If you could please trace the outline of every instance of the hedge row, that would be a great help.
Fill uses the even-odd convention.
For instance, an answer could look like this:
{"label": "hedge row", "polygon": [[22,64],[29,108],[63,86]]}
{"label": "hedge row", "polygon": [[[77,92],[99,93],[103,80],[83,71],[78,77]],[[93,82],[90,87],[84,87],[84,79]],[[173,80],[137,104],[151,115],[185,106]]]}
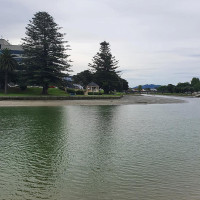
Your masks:
{"label": "hedge row", "polygon": [[88,92],[88,95],[102,95],[102,93],[100,92]]}
{"label": "hedge row", "polygon": [[83,95],[84,95],[84,91],[82,90],[76,90],[69,88],[67,88],[66,92],[70,94]]}
{"label": "hedge row", "polygon": [[103,96],[0,96],[0,101],[3,100],[83,100],[88,99],[86,100],[99,99],[119,99],[123,96],[105,96],[107,97]]}

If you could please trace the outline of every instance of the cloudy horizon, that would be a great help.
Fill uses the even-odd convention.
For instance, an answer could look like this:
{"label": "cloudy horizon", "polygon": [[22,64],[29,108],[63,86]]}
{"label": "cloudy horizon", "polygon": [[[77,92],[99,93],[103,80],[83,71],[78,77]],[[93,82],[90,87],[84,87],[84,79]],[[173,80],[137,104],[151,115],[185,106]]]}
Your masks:
{"label": "cloudy horizon", "polygon": [[73,74],[88,69],[88,65],[92,60],[93,56],[99,51],[99,43],[105,40],[110,43],[112,53],[119,62],[120,69],[122,72],[122,77],[128,80],[130,87],[147,84],[176,84],[179,82],[188,82],[194,77],[200,77],[200,28],[199,24],[200,12],[200,1],[196,0],[165,0],[161,1],[157,0],[95,0],[59,0],[55,1],[51,0],[44,0],[38,1],[28,0],[0,0],[1,6],[1,10],[0,15],[1,19],[0,30],[0,36],[7,40],[12,44],[17,44],[21,43],[21,38],[25,37],[25,28],[36,12],[45,11],[49,13],[54,19],[57,24],[62,27],[61,32],[66,33],[65,39],[71,47],[70,57],[73,61],[72,65]]}

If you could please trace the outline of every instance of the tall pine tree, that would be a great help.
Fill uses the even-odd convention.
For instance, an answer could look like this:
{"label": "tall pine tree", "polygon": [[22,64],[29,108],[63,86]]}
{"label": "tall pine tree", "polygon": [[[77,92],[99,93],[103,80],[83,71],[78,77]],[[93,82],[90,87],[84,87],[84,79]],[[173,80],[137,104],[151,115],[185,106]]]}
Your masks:
{"label": "tall pine tree", "polygon": [[121,79],[118,75],[119,71],[115,71],[118,67],[118,62],[115,58],[111,53],[110,46],[108,42],[105,41],[100,43],[100,49],[98,53],[93,57],[92,64],[89,64],[90,67],[92,67],[95,73],[94,76],[94,81],[98,83],[99,85],[104,91],[107,94],[111,91],[119,88],[120,80]]}
{"label": "tall pine tree", "polygon": [[29,23],[26,28],[26,37],[22,39],[23,41],[22,46],[24,50],[24,64],[27,70],[28,84],[34,84],[39,85],[43,87],[42,94],[48,94],[48,89],[49,85],[57,85],[61,84],[64,75],[63,71],[68,71],[69,67],[70,67],[69,62],[67,59],[69,55],[65,54],[68,46],[63,44],[68,43],[62,39],[64,39],[64,35],[58,31],[61,29],[54,21],[53,17],[46,12],[37,12]]}

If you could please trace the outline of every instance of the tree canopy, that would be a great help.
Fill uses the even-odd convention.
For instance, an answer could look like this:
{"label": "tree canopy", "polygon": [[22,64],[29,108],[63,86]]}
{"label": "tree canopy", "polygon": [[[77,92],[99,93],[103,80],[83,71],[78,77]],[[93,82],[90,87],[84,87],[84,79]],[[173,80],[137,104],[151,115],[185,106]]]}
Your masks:
{"label": "tree canopy", "polygon": [[91,82],[93,81],[93,73],[89,70],[85,70],[81,72],[76,75],[73,76],[74,82],[79,84],[85,87]]}
{"label": "tree canopy", "polygon": [[191,83],[187,82],[182,83],[178,83],[176,86],[171,84],[169,84],[166,86],[161,86],[157,88],[158,91],[164,93],[191,93],[195,91],[200,91],[200,82],[199,78],[194,77],[191,81]]}
{"label": "tree canopy", "polygon": [[4,84],[5,90],[5,94],[7,94],[8,80],[8,73],[12,71],[16,68],[17,64],[17,62],[14,58],[15,56],[10,53],[12,52],[8,49],[4,49],[1,51],[0,58],[0,72],[1,70],[4,74],[4,79],[5,83]]}
{"label": "tree canopy", "polygon": [[67,59],[69,55],[66,54],[66,50],[68,49],[68,45],[63,45],[68,42],[64,40],[64,35],[58,31],[61,29],[54,21],[53,17],[46,12],[37,12],[29,23],[26,28],[26,37],[22,39],[23,41],[22,46],[24,50],[24,65],[26,66],[28,83],[39,85],[43,87],[42,94],[47,94],[48,88],[50,84],[54,85],[55,84],[57,85],[62,83],[63,78],[66,74],[63,73],[63,71],[68,71],[70,66],[69,64],[69,60]]}
{"label": "tree canopy", "polygon": [[105,41],[100,43],[100,47],[99,51],[93,58],[92,63],[89,64],[89,66],[93,69],[94,73],[94,78],[93,80],[103,89],[105,93],[109,93],[111,91],[115,90],[119,90],[123,88],[123,83],[126,83],[121,78],[119,75],[119,71],[117,71],[118,67],[118,62],[112,54],[110,48],[110,44],[107,42]]}

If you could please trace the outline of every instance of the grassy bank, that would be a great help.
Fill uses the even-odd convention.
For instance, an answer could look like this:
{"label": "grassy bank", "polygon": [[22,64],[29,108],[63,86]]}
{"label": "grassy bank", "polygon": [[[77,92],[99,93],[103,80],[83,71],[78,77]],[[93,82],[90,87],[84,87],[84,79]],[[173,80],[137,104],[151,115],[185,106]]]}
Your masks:
{"label": "grassy bank", "polygon": [[42,91],[42,88],[34,87],[30,87],[32,88],[27,88],[27,89],[23,91],[19,88],[9,88],[8,90],[8,94],[4,94],[4,90],[0,90],[0,100],[63,100],[88,99],[103,99],[116,98],[120,98],[122,95],[122,93],[117,93],[113,95],[74,95],[70,96],[69,94],[64,91],[57,88],[49,88],[48,91],[48,95],[41,95]]}
{"label": "grassy bank", "polygon": [[[19,88],[9,88],[8,90],[8,94],[4,94],[4,91],[2,90],[0,90],[0,96],[41,96],[42,90],[42,88],[39,88],[33,87],[31,88],[27,88],[27,89],[23,91]],[[65,93],[66,92],[57,88],[49,88],[48,91],[48,96],[69,96],[69,94]]]}

